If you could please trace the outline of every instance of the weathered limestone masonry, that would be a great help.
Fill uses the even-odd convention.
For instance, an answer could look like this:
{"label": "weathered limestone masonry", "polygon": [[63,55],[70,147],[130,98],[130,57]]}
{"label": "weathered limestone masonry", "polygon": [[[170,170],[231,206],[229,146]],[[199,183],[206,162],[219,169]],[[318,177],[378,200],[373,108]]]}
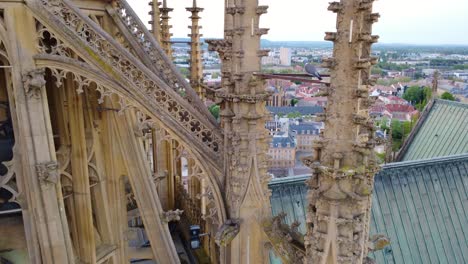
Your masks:
{"label": "weathered limestone masonry", "polygon": [[169,58],[172,59],[172,46],[170,41],[172,34],[169,29],[173,27],[169,24],[170,15],[169,17],[169,12],[173,12],[173,8],[168,8],[167,5],[166,0],[163,0],[163,7],[158,10],[160,10],[161,18],[161,44],[163,49]]}
{"label": "weathered limestone masonry", "polygon": [[161,17],[160,19],[161,14],[159,4],[160,6],[160,2],[156,0],[152,1],[148,3],[151,8],[151,10],[149,13],[152,19],[149,23],[151,27],[151,31],[150,31],[153,35],[158,43],[162,42],[161,41]]}
{"label": "weathered limestone masonry", "polygon": [[197,93],[199,95],[200,99],[204,100],[205,96],[205,91],[202,85],[203,81],[203,72],[201,54],[200,39],[202,35],[199,32],[202,27],[199,24],[200,17],[198,12],[202,12],[204,9],[197,6],[196,0],[193,0],[193,7],[185,9],[193,14],[190,17],[192,24],[188,27],[191,29],[191,33],[187,35],[191,38],[190,47],[191,45],[190,56],[190,83],[192,87]]}
{"label": "weathered limestone masonry", "polygon": [[[200,203],[206,205],[198,217],[211,224],[215,234],[219,223],[225,223],[224,201],[219,188],[222,182],[223,144],[219,127],[202,102],[163,52],[159,45],[124,0],[104,1],[33,0],[11,2],[0,0],[0,57],[2,65],[13,66],[1,70],[0,91],[3,99],[7,92],[16,145],[12,161],[8,163],[8,174],[0,176],[0,189],[9,191],[18,206],[23,218],[25,239],[15,244],[27,245],[18,247],[19,253],[28,251],[30,263],[124,263],[141,253],[159,263],[180,263],[164,216],[173,215],[175,172],[180,176],[180,155],[190,155],[190,171],[197,177],[204,192]],[[127,196],[127,186],[132,190],[132,199],[141,213],[139,217],[144,225],[151,247],[140,252],[127,246],[132,227],[128,225]],[[152,175],[149,159],[146,133],[152,129],[156,122],[155,140],[168,142],[170,155],[155,161],[156,173]],[[165,185],[158,183],[163,173],[167,178]],[[223,249],[215,249],[210,254],[223,254]],[[10,249],[2,243],[1,254]],[[0,228],[0,237],[5,238],[4,229]],[[159,156],[157,145],[152,157]],[[1,206],[6,204],[2,196]],[[11,214],[2,208],[2,213]]]}
{"label": "weathered limestone masonry", "polygon": [[373,0],[342,0],[330,3],[329,10],[337,13],[337,33],[327,32],[325,39],[334,42],[333,57],[324,61],[324,66],[330,68],[331,84],[328,92],[328,103],[325,113],[319,118],[326,122],[322,138],[315,143],[316,156],[305,159],[306,164],[313,169],[313,175],[308,184],[310,188],[308,195],[309,204],[307,217],[308,231],[305,241],[306,245],[306,263],[322,264],[329,263],[362,263],[367,259],[370,209],[374,175],[376,171],[376,167],[373,156],[374,138],[374,126],[368,115],[368,108],[371,103],[368,98],[368,89],[372,81],[368,79],[370,66],[376,63],[376,59],[370,57],[370,47],[379,37],[370,35],[372,25],[380,15],[371,13]]}
{"label": "weathered limestone masonry", "polygon": [[223,76],[222,89],[216,93],[216,97],[222,99],[222,124],[225,132],[227,159],[225,164],[227,176],[225,186],[227,206],[231,220],[238,223],[240,227],[239,232],[231,242],[225,241],[229,246],[230,256],[227,263],[264,263],[268,258],[268,252],[265,248],[265,236],[261,224],[263,218],[271,215],[269,204],[269,192],[266,185],[269,179],[267,172],[267,159],[266,154],[270,138],[264,126],[269,114],[264,106],[269,95],[264,88],[263,81],[255,77],[253,73],[260,70],[260,60],[267,52],[260,49],[260,36],[266,34],[268,30],[259,28],[259,17],[266,12],[267,6],[258,6],[258,1],[254,0],[240,1],[226,1],[225,40],[210,41],[211,49],[219,52],[223,62],[222,72]]}

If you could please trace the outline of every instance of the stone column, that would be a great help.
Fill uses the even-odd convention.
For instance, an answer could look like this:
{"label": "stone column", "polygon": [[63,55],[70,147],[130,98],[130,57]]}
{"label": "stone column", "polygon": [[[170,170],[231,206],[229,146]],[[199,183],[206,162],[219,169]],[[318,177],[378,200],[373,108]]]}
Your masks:
{"label": "stone column", "polygon": [[197,6],[196,0],[193,0],[193,6],[190,8],[186,8],[187,11],[192,12],[190,17],[192,24],[188,27],[191,29],[191,33],[187,35],[191,38],[190,47],[191,45],[190,56],[190,83],[197,93],[201,100],[205,101],[205,91],[203,87],[203,69],[200,44],[200,39],[202,35],[198,32],[202,28],[199,24],[200,17],[198,12],[202,12],[204,9]]}
{"label": "stone column", "polygon": [[[147,234],[148,238],[151,243],[151,249],[155,258],[160,263],[180,263],[178,256],[167,225],[161,217],[164,212],[161,205],[154,181],[152,179],[151,170],[146,160],[143,147],[137,138],[133,129],[132,129],[137,123],[136,117],[128,111],[119,117],[117,113],[110,113],[113,117],[111,122],[116,129],[118,139],[117,143],[120,149],[124,163],[127,169],[129,178]],[[117,108],[116,103],[114,103],[112,108]]]}
{"label": "stone column", "polygon": [[440,75],[439,71],[435,71],[433,75],[432,88],[432,99],[434,100],[438,98],[438,83],[440,76]]}
{"label": "stone column", "polygon": [[83,110],[84,108],[82,95],[77,93],[74,88],[73,80],[67,78],[65,88],[67,89],[69,126],[70,126],[71,158],[71,166],[73,178],[73,195],[75,219],[77,234],[75,248],[80,260],[85,263],[96,263],[96,244],[94,234],[93,214],[92,209],[90,183],[88,168],[88,160],[85,131],[84,116]]}
{"label": "stone column", "polygon": [[325,113],[318,118],[326,123],[322,137],[313,144],[317,155],[303,160],[314,171],[308,183],[310,189],[307,197],[309,203],[307,216],[308,230],[305,240],[306,246],[306,263],[322,264],[335,263],[362,263],[368,252],[368,237],[373,179],[376,169],[373,150],[375,143],[373,121],[369,118],[368,111],[371,102],[368,98],[368,90],[371,83],[369,79],[370,66],[376,63],[376,59],[370,57],[370,47],[379,37],[371,35],[371,25],[379,16],[371,13],[373,0],[341,0],[341,2],[332,2],[328,9],[337,13],[337,32],[327,32],[325,39],[334,42],[334,58],[323,59],[323,66],[330,68],[331,84],[328,90],[328,103]]}
{"label": "stone column", "polygon": [[23,5],[12,5],[4,10],[4,20],[8,32],[10,52],[9,56],[12,67],[12,78],[18,123],[18,129],[15,133],[17,146],[21,164],[23,169],[20,176],[26,190],[22,206],[24,216],[29,218],[26,222],[30,224],[26,233],[32,232],[28,245],[31,262],[56,263],[73,263],[74,259],[61,194],[61,188],[59,180],[58,167],[56,156],[47,98],[45,88],[44,70],[36,69],[33,58],[36,52],[36,33],[35,20]]}
{"label": "stone column", "polygon": [[[267,159],[266,155],[270,139],[269,132],[263,127],[269,116],[265,106],[266,102],[270,95],[264,89],[263,81],[257,78],[254,73],[260,71],[260,59],[268,53],[260,48],[260,37],[269,30],[259,28],[259,21],[260,15],[266,13],[267,6],[258,6],[258,0],[236,1],[231,0],[226,2],[225,39],[221,41],[211,41],[212,49],[217,50],[223,59],[223,78],[222,89],[217,92],[216,96],[222,103],[222,123],[226,133],[225,150],[227,154],[226,166],[227,176],[225,187],[231,226],[238,225],[238,235],[233,231],[227,236],[218,235],[217,239],[220,244],[226,244],[228,248],[229,263],[265,263],[268,259],[268,255],[264,252],[265,236],[262,225],[263,220],[271,216],[267,183],[269,179],[267,172]],[[221,229],[227,225],[226,222]]]}
{"label": "stone column", "polygon": [[169,17],[169,12],[173,11],[173,8],[168,8],[167,5],[166,0],[163,0],[163,6],[160,10],[161,16],[161,44],[163,49],[169,58],[172,60],[172,46],[170,40],[172,35],[169,29],[173,27],[169,24],[170,15]]}
{"label": "stone column", "polygon": [[161,43],[161,17],[160,6],[159,8],[160,2],[157,0],[153,0],[148,3],[150,5],[151,9],[150,13],[149,11],[149,15],[150,15],[152,20],[149,23],[151,27],[151,32],[159,43]]}

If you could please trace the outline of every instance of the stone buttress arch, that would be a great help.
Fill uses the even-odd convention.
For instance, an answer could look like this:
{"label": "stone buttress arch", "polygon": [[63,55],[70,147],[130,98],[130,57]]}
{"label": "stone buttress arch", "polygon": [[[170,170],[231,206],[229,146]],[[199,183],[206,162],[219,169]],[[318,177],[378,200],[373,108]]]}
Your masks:
{"label": "stone buttress arch", "polygon": [[115,93],[121,100],[126,100],[124,108],[120,110],[125,110],[129,105],[141,111],[144,110],[144,112],[154,120],[158,120],[165,130],[170,132],[171,136],[184,146],[185,150],[189,151],[189,153],[200,165],[205,172],[210,186],[212,188],[215,205],[218,211],[218,223],[222,224],[227,220],[227,216],[225,208],[224,198],[220,190],[220,185],[219,178],[215,176],[221,174],[221,172],[199,153],[195,150],[191,149],[187,143],[182,140],[174,133],[172,129],[165,124],[156,117],[142,105],[134,100],[128,98],[128,91],[114,80],[108,78],[98,70],[91,68],[88,64],[69,58],[52,55],[44,55],[43,54],[35,56],[35,61],[38,68],[46,68],[70,72],[83,76],[95,83],[103,89],[99,91],[101,94],[101,100],[105,96],[110,96]]}

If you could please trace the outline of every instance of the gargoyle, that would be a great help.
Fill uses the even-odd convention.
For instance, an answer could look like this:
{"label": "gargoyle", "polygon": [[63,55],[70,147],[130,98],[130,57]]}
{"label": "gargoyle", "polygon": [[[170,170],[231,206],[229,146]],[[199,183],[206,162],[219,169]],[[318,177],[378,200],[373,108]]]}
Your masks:
{"label": "gargoyle", "polygon": [[221,227],[218,231],[215,236],[215,241],[217,245],[221,246],[225,246],[229,244],[236,236],[239,232],[240,228],[240,224],[238,220],[230,219],[228,219]]}

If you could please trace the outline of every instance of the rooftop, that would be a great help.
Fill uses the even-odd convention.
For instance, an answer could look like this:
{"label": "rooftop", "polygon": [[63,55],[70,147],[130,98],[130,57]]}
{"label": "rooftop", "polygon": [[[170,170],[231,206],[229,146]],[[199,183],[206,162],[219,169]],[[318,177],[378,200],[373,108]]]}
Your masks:
{"label": "rooftop", "polygon": [[468,104],[461,103],[443,100],[435,100],[435,102],[427,106],[412,133],[403,147],[397,158],[399,160],[407,161],[408,160],[414,160],[468,153]]}
{"label": "rooftop", "polygon": [[[467,195],[468,189],[468,154],[423,160],[393,163],[383,166],[381,171],[375,177],[375,186],[373,200],[371,222],[371,234],[385,234],[391,239],[391,244],[381,251],[375,253],[373,257],[377,263],[468,263],[468,213],[468,199]],[[307,188],[305,182],[309,176],[300,176],[274,179],[268,185],[272,191],[271,200],[272,214],[277,215],[282,212],[288,213],[285,220],[288,225],[295,221],[301,222],[298,231],[305,233],[306,229],[305,224],[307,202],[306,198]]]}
{"label": "rooftop", "polygon": [[279,136],[274,136],[272,140],[271,145],[274,148],[284,148],[295,147],[295,145],[294,140],[289,136],[285,136],[281,135]]}
{"label": "rooftop", "polygon": [[323,107],[319,106],[296,107],[291,107],[287,106],[289,107],[267,107],[267,108],[271,113],[275,115],[278,114],[286,114],[291,113],[298,112],[302,115],[315,115],[318,113],[322,113],[323,111]]}
{"label": "rooftop", "polygon": [[320,129],[322,125],[321,123],[315,122],[307,122],[309,123],[292,124],[289,126],[289,130],[292,131],[293,131],[299,134],[307,134],[307,132],[308,130],[310,134],[319,134]]}
{"label": "rooftop", "polygon": [[386,106],[385,104],[385,109],[389,112],[399,112],[410,113],[416,111],[416,110],[412,105],[394,104],[387,104]]}

